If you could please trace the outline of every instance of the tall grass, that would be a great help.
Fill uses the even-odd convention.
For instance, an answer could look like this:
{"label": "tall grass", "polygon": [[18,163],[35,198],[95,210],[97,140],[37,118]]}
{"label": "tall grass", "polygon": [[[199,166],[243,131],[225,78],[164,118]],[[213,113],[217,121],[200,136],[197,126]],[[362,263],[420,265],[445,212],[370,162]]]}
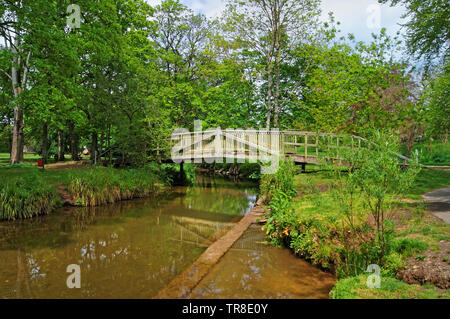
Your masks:
{"label": "tall grass", "polygon": [[112,203],[123,200],[145,197],[149,195],[157,189],[157,182],[158,178],[154,170],[148,168],[138,169],[117,170],[112,168],[92,168],[72,173],[69,177],[69,181],[67,186],[67,190],[74,200],[77,206],[97,206],[105,204]]}
{"label": "tall grass", "polygon": [[58,198],[56,192],[55,187],[47,183],[38,172],[34,172],[25,176],[4,182],[0,182],[0,220],[11,220],[31,218],[38,215],[48,214],[52,210],[58,205]]}
{"label": "tall grass", "polygon": [[260,181],[260,189],[261,195],[266,196],[266,202],[270,203],[272,199],[280,192],[286,195],[290,199],[294,197],[296,193],[296,190],[294,184],[295,168],[293,160],[287,160],[285,161],[280,161],[280,166],[276,173],[274,174],[263,175]]}

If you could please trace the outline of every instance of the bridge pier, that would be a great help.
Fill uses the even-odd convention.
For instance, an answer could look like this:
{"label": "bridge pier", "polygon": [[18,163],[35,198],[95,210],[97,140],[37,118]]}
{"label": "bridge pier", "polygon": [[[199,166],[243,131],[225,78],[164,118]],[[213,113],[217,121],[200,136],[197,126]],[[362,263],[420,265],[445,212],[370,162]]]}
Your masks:
{"label": "bridge pier", "polygon": [[180,164],[179,180],[182,185],[184,185],[186,181],[186,177],[184,169],[184,163],[183,160]]}

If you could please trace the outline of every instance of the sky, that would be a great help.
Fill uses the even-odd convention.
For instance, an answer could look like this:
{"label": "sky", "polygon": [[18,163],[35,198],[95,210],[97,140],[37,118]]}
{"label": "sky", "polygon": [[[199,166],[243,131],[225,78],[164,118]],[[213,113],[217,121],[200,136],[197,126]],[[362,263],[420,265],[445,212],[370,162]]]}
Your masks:
{"label": "sky", "polygon": [[[345,35],[349,33],[354,34],[357,40],[368,42],[371,38],[371,33],[378,33],[380,28],[385,27],[390,35],[395,35],[401,28],[398,24],[405,21],[400,18],[404,12],[404,8],[399,6],[395,7],[380,4],[375,0],[322,0],[322,18],[326,20],[330,11],[334,13],[336,20],[341,22],[340,28]],[[225,7],[226,0],[181,0],[181,2],[196,12],[200,12],[209,17],[215,17],[219,15]],[[160,3],[160,0],[146,0],[152,5]]]}

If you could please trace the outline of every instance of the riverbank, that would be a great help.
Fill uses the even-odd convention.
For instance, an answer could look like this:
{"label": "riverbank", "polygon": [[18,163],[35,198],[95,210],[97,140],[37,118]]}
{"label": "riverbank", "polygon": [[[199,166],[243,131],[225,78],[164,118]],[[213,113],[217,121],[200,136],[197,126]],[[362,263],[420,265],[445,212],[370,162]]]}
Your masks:
{"label": "riverbank", "polygon": [[119,169],[100,167],[83,167],[45,170],[28,165],[0,167],[0,201],[1,205],[0,214],[0,220],[8,220],[25,219],[47,214],[60,206],[97,206],[112,203],[119,201],[146,197],[162,189],[166,185],[170,185],[172,178],[171,171],[159,169],[156,165],[138,169]]}
{"label": "riverbank", "polygon": [[[223,236],[254,207],[257,195],[257,185],[248,183],[235,183],[229,180],[198,175],[193,186],[174,187],[155,196],[94,207],[65,207],[57,209],[50,214],[29,220],[3,221],[0,226],[0,298],[114,298],[151,299],[178,275],[190,267],[212,243]],[[67,266],[75,263],[80,266],[82,276],[80,289],[67,289]]]}
{"label": "riverbank", "polygon": [[[387,216],[389,221],[386,227],[392,226],[388,238],[390,252],[380,261],[382,284],[380,289],[371,289],[364,285],[369,274],[365,273],[365,260],[370,264],[371,252],[368,245],[373,239],[366,229],[374,226],[366,212],[362,199],[354,198],[353,209],[359,213],[352,216],[352,226],[348,226],[348,216],[343,211],[339,198],[343,191],[338,189],[335,178],[327,172],[320,172],[297,175],[292,179],[294,194],[287,196],[275,191],[278,187],[266,187],[265,192],[273,191],[272,198],[268,204],[271,210],[267,217],[269,221],[265,227],[270,241],[275,245],[283,245],[289,247],[299,256],[337,275],[340,280],[330,295],[333,298],[398,298],[402,296],[409,298],[449,298],[448,286],[449,280],[449,250],[445,248],[449,241],[450,227],[426,211],[426,203],[420,200],[423,193],[446,185],[450,179],[450,173],[441,171],[423,170],[416,179],[411,189],[394,199]],[[416,269],[420,263],[421,274],[405,275],[412,269]],[[405,289],[406,283],[398,279],[417,285]],[[284,173],[285,181],[290,173]],[[318,168],[310,167],[310,171]],[[400,294],[403,289],[405,294]]]}

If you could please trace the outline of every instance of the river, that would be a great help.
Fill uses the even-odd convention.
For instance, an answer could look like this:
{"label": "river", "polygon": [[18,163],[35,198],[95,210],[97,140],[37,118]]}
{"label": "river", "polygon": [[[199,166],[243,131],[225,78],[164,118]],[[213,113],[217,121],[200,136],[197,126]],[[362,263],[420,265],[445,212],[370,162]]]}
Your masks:
{"label": "river", "polygon": [[[257,188],[255,184],[243,182],[235,183],[222,179],[198,176],[194,187],[176,187],[156,197],[122,202],[97,208],[62,208],[49,215],[27,220],[0,223],[0,298],[152,298],[180,273],[191,265],[205,250],[209,245],[222,236],[253,208],[257,197]],[[287,249],[279,249],[262,245],[263,236],[252,227],[236,245],[241,245],[243,240],[253,237],[256,249],[239,250],[235,247],[229,251],[193,293],[200,298],[284,298],[301,298],[306,297],[325,298],[334,281],[331,275],[325,273],[292,255]],[[79,265],[81,288],[68,289],[67,282],[69,265]],[[227,278],[249,278],[248,284],[244,290]],[[274,288],[264,283],[270,278],[272,270],[280,284]]]}

